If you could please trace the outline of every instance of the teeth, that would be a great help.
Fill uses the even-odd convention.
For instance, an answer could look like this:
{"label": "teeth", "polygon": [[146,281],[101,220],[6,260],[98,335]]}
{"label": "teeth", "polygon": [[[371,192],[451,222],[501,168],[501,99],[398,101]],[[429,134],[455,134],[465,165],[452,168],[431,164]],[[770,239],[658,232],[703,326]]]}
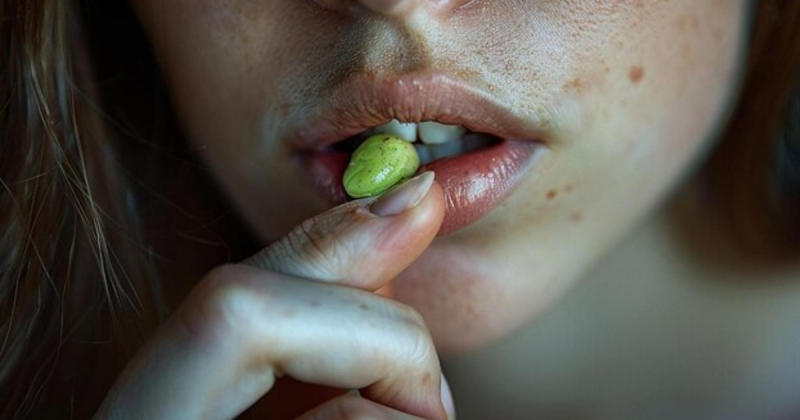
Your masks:
{"label": "teeth", "polygon": [[417,134],[418,128],[416,123],[402,123],[396,120],[393,120],[388,123],[372,129],[377,133],[382,133],[394,135],[401,138],[406,141],[413,143],[417,140]]}
{"label": "teeth", "polygon": [[495,139],[490,136],[485,134],[475,133],[471,133],[466,135],[460,143],[464,153],[473,151],[481,149],[492,145],[496,143],[496,139]]}
{"label": "teeth", "polygon": [[424,122],[419,124],[418,133],[421,141],[427,144],[440,144],[459,139],[467,132],[466,128],[460,126],[446,125],[434,122]]}
{"label": "teeth", "polygon": [[424,143],[429,144],[442,144],[454,140],[459,140],[469,131],[465,128],[457,125],[449,125],[433,122],[424,122],[419,124],[411,123],[402,123],[395,119],[386,124],[368,130],[365,134],[370,135],[380,133],[395,135],[409,142],[416,142],[418,139]]}
{"label": "teeth", "polygon": [[368,130],[361,136],[365,138],[377,134],[389,134],[394,135],[414,144],[419,156],[421,164],[427,164],[433,161],[459,155],[485,146],[490,144],[491,138],[484,135],[472,133],[468,134],[468,130],[462,126],[441,124],[436,122],[410,123],[402,123],[397,120],[393,120],[386,124]]}
{"label": "teeth", "polygon": [[430,148],[426,146],[417,144],[415,147],[419,157],[421,165],[424,165],[434,160],[431,153]]}
{"label": "teeth", "polygon": [[430,150],[433,160],[436,160],[458,155],[464,152],[464,146],[462,142],[456,142],[452,141],[441,144],[427,146]]}

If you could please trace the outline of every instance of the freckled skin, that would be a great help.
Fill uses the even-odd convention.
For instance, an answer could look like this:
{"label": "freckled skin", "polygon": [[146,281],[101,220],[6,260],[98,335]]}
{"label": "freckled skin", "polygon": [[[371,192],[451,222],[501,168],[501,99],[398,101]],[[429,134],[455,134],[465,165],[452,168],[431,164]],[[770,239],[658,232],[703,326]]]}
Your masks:
{"label": "freckled skin", "polygon": [[632,83],[636,84],[640,83],[643,79],[645,74],[645,71],[643,67],[639,66],[636,66],[632,67],[629,74],[629,78]]}
{"label": "freckled skin", "polygon": [[[442,72],[491,97],[534,124],[545,127],[548,150],[522,178],[513,194],[482,220],[458,232],[436,240],[417,262],[393,282],[394,298],[422,312],[441,352],[466,350],[489,344],[531,321],[589,271],[590,266],[666,197],[688,168],[716,141],[711,135],[722,123],[726,108],[734,98],[737,77],[742,67],[748,0],[475,0],[458,9],[447,1],[420,0],[404,17],[338,13],[317,8],[308,0],[131,0],[153,43],[183,127],[252,231],[266,243],[280,237],[301,221],[327,209],[329,205],[293,166],[286,135],[305,125],[311,112],[339,85],[356,76],[397,77],[423,72]],[[547,198],[550,190],[559,191],[557,197]]]}
{"label": "freckled skin", "polygon": [[353,154],[343,178],[344,188],[350,197],[359,198],[378,196],[395,185],[414,176],[420,165],[419,156],[412,144],[398,137],[389,135],[376,135],[366,140]]}

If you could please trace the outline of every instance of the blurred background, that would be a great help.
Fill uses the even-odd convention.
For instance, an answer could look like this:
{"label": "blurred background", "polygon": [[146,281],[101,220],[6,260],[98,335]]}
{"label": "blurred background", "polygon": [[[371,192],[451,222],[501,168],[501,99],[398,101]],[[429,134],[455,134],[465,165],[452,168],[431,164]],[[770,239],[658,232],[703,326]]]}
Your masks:
{"label": "blurred background", "polygon": [[[603,419],[770,419],[779,420],[800,419],[800,280],[797,266],[774,271],[754,283],[751,272],[739,265],[726,267],[681,254],[692,251],[664,217],[658,216],[627,236],[617,249],[600,262],[590,276],[528,328],[489,350],[442,360],[453,391],[460,420]],[[513,360],[527,360],[522,364],[513,364]],[[665,268],[663,260],[673,261]]]}

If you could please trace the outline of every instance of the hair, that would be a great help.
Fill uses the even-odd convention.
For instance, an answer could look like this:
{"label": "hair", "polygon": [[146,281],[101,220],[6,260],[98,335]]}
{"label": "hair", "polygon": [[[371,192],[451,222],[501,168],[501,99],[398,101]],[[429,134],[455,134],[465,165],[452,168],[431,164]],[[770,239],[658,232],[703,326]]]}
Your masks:
{"label": "hair", "polygon": [[[171,115],[158,82],[155,61],[126,1],[58,0],[0,0],[0,271],[0,418],[64,416],[66,411],[79,417],[88,416],[104,396],[91,390],[106,390],[135,349],[164,316],[157,265],[142,234],[141,205],[144,195],[136,186],[155,169],[140,144],[125,143],[125,138],[169,136]],[[750,58],[741,98],[722,141],[707,166],[711,192],[728,230],[751,255],[776,255],[796,259],[800,254],[800,98],[797,84],[800,71],[800,2],[793,0],[761,0],[751,38]],[[101,36],[111,21],[132,35],[110,41]],[[125,135],[122,127],[137,126],[139,135]],[[119,96],[136,106],[121,106]],[[115,79],[120,66],[128,73]]]}
{"label": "hair", "polygon": [[[137,215],[115,144],[104,125],[101,101],[96,90],[79,1],[1,0],[0,5],[0,211],[0,396],[0,418],[49,417],[47,407],[69,407],[69,402],[82,401],[89,383],[107,381],[95,375],[95,355],[104,353],[125,354],[156,324],[157,292],[152,261],[142,249]],[[103,370],[114,376],[125,358],[103,358]]]}
{"label": "hair", "polygon": [[715,209],[714,214],[722,218],[725,229],[743,254],[762,261],[796,260],[800,254],[800,2],[792,0],[761,0],[757,6],[743,90],[721,143],[710,159],[707,172],[709,184],[707,192],[711,194]]}

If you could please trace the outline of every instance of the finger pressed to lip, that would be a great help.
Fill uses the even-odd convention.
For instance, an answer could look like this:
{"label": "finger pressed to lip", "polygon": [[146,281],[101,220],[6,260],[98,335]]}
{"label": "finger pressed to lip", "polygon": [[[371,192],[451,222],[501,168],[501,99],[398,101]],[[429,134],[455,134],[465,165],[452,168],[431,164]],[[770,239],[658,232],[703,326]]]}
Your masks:
{"label": "finger pressed to lip", "polygon": [[[417,259],[433,240],[440,229],[444,215],[443,193],[441,187],[430,179],[430,175],[423,174],[415,180],[409,181],[409,186],[425,187],[427,191],[402,194],[400,190],[393,191],[377,200],[370,199],[355,201],[342,205],[302,223],[281,239],[242,263],[294,276],[351,286],[370,291],[379,289]],[[396,200],[411,198],[414,203],[408,208]]]}
{"label": "finger pressed to lip", "polygon": [[216,268],[203,279],[173,316],[131,363],[107,399],[101,413],[113,417],[115,413],[138,413],[143,418],[233,418],[273,389],[276,378],[286,375],[303,382],[344,389],[362,389],[364,397],[387,407],[431,419],[447,419],[440,392],[440,366],[433,342],[421,316],[409,307],[371,293],[385,284],[413,262],[433,240],[442,222],[444,211],[443,192],[429,173],[385,197],[347,203],[300,225],[284,238],[243,263]]}

